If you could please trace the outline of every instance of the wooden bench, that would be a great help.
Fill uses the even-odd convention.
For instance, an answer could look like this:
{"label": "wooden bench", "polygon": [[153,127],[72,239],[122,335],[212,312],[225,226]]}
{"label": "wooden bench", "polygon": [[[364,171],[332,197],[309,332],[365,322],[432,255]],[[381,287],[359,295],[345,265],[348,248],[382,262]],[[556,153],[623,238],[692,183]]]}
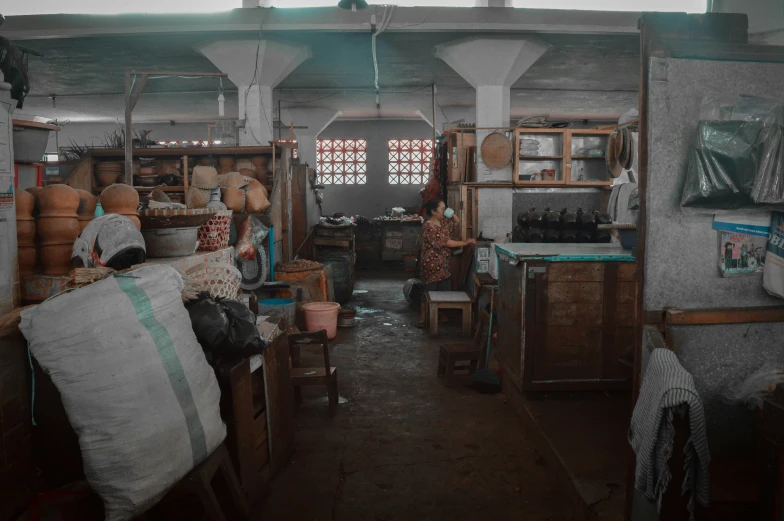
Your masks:
{"label": "wooden bench", "polygon": [[462,332],[463,336],[471,336],[472,324],[472,307],[473,303],[470,297],[464,291],[428,291],[426,297],[430,335],[434,337],[438,337],[438,313],[439,309],[457,309],[462,311]]}

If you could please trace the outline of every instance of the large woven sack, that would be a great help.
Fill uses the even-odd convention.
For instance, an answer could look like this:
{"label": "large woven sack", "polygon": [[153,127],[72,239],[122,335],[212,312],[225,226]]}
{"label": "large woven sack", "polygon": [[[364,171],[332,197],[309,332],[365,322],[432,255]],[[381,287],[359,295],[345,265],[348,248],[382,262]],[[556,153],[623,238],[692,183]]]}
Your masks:
{"label": "large woven sack", "polygon": [[22,313],[20,328],[29,342],[30,351],[58,388],[70,422],[78,436],[87,480],[105,503],[106,521],[124,521],[136,517],[151,507],[173,486],[220,445],[227,434],[219,412],[220,393],[217,381],[194,334],[188,313],[181,301],[182,277],[170,266],[146,266],[127,274],[108,278],[41,304]]}

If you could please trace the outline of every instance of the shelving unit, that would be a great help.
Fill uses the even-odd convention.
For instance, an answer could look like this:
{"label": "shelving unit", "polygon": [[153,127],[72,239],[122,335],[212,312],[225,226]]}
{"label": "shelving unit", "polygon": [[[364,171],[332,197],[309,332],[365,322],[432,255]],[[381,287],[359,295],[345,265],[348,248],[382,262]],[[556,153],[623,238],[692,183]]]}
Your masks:
{"label": "shelving unit", "polygon": [[[513,176],[513,185],[518,186],[552,187],[575,186],[591,186],[596,187],[609,186],[612,181],[607,172],[604,156],[608,137],[613,131],[600,129],[519,129],[515,130],[515,152]],[[553,178],[533,179],[534,172],[553,170]]]}
{"label": "shelving unit", "polygon": [[[205,157],[214,158],[213,164],[218,168],[218,157],[231,156],[238,160],[247,159],[253,156],[261,155],[270,156],[270,173],[274,176],[280,156],[280,147],[273,144],[272,146],[232,147],[210,147],[142,148],[134,149],[133,154],[134,158],[148,158],[153,159],[161,172],[165,163],[177,162],[180,173],[188,173],[190,165]],[[124,157],[124,149],[101,149],[97,148],[90,151],[88,155],[83,158],[67,178],[66,183],[74,188],[84,189],[97,194],[101,193],[105,187],[98,186],[95,179],[95,165],[103,161],[122,161]],[[171,186],[160,185],[156,187],[134,186],[137,191],[144,195],[156,188],[174,195],[181,194],[184,202],[184,195],[188,189],[189,175],[182,175],[183,185]],[[175,196],[173,200],[180,198]]]}

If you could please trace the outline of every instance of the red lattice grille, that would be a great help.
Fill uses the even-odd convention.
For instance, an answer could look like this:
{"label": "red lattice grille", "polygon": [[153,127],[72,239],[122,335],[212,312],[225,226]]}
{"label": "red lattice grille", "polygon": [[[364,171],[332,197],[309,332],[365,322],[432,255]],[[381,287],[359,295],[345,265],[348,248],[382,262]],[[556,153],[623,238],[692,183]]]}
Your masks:
{"label": "red lattice grille", "polygon": [[318,139],[317,160],[319,179],[319,184],[365,184],[367,179],[367,140],[351,139]]}
{"label": "red lattice grille", "polygon": [[388,144],[389,158],[389,184],[425,184],[427,181],[433,156],[433,140],[403,139],[389,140]]}

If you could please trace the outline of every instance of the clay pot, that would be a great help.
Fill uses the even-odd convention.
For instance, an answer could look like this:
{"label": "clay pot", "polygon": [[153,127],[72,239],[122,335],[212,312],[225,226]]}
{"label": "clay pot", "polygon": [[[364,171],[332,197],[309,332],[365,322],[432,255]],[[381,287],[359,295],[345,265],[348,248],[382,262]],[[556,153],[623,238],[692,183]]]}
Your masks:
{"label": "clay pot", "polygon": [[220,166],[219,170],[219,174],[225,174],[236,171],[235,164],[235,159],[232,157],[220,157],[218,161]]}
{"label": "clay pot", "polygon": [[33,215],[35,207],[35,197],[29,192],[23,190],[15,192],[16,200],[16,217],[17,221],[25,220],[30,221],[34,220]]}
{"label": "clay pot", "polygon": [[229,210],[231,210],[235,213],[241,213],[244,208],[244,194],[242,190],[237,188],[230,188],[223,189],[223,202]]}
{"label": "clay pot", "polygon": [[138,218],[137,211],[139,204],[139,194],[134,188],[124,184],[113,184],[105,189],[100,196],[100,202],[104,210],[105,214],[117,214],[126,216],[134,222],[138,229],[141,229],[141,224]]}
{"label": "clay pot", "polygon": [[20,277],[26,277],[32,275],[34,272],[34,268],[36,264],[37,256],[37,251],[35,246],[24,246],[20,244],[18,246],[18,254],[17,256],[19,273]]}
{"label": "clay pot", "polygon": [[19,247],[24,246],[35,246],[35,240],[37,227],[35,220],[32,219],[28,220],[17,220],[17,243]]}
{"label": "clay pot", "polygon": [[211,166],[212,164],[211,159],[208,157],[203,157],[198,160],[198,165],[201,166]]}
{"label": "clay pot", "polygon": [[86,190],[78,189],[77,191],[80,197],[80,201],[77,213],[80,226],[80,231],[84,229],[90,221],[94,219],[94,213],[97,205],[97,201],[96,197]]}
{"label": "clay pot", "polygon": [[34,187],[30,187],[24,190],[34,196],[35,202],[33,216],[37,215],[39,211],[39,204],[38,197],[40,193],[43,189],[43,187],[36,186]]}
{"label": "clay pot", "polygon": [[73,244],[60,244],[56,245],[44,245],[40,247],[41,257],[41,261],[43,268],[43,274],[48,275],[65,275],[70,272],[72,265],[71,257],[73,249]]}
{"label": "clay pot", "polygon": [[269,160],[267,156],[255,156],[251,157],[251,159],[252,164],[257,168],[262,167],[266,168],[269,162]]}
{"label": "clay pot", "polygon": [[61,184],[47,186],[41,191],[38,197],[39,203],[40,215],[48,217],[71,217],[76,218],[79,205],[79,195],[77,191],[69,186]]}
{"label": "clay pot", "polygon": [[100,172],[96,175],[98,182],[98,184],[103,187],[107,187],[118,182],[123,174],[122,172]]}
{"label": "clay pot", "polygon": [[152,176],[157,175],[158,168],[153,166],[143,166],[145,167],[140,167],[139,170],[138,174],[141,176]]}

